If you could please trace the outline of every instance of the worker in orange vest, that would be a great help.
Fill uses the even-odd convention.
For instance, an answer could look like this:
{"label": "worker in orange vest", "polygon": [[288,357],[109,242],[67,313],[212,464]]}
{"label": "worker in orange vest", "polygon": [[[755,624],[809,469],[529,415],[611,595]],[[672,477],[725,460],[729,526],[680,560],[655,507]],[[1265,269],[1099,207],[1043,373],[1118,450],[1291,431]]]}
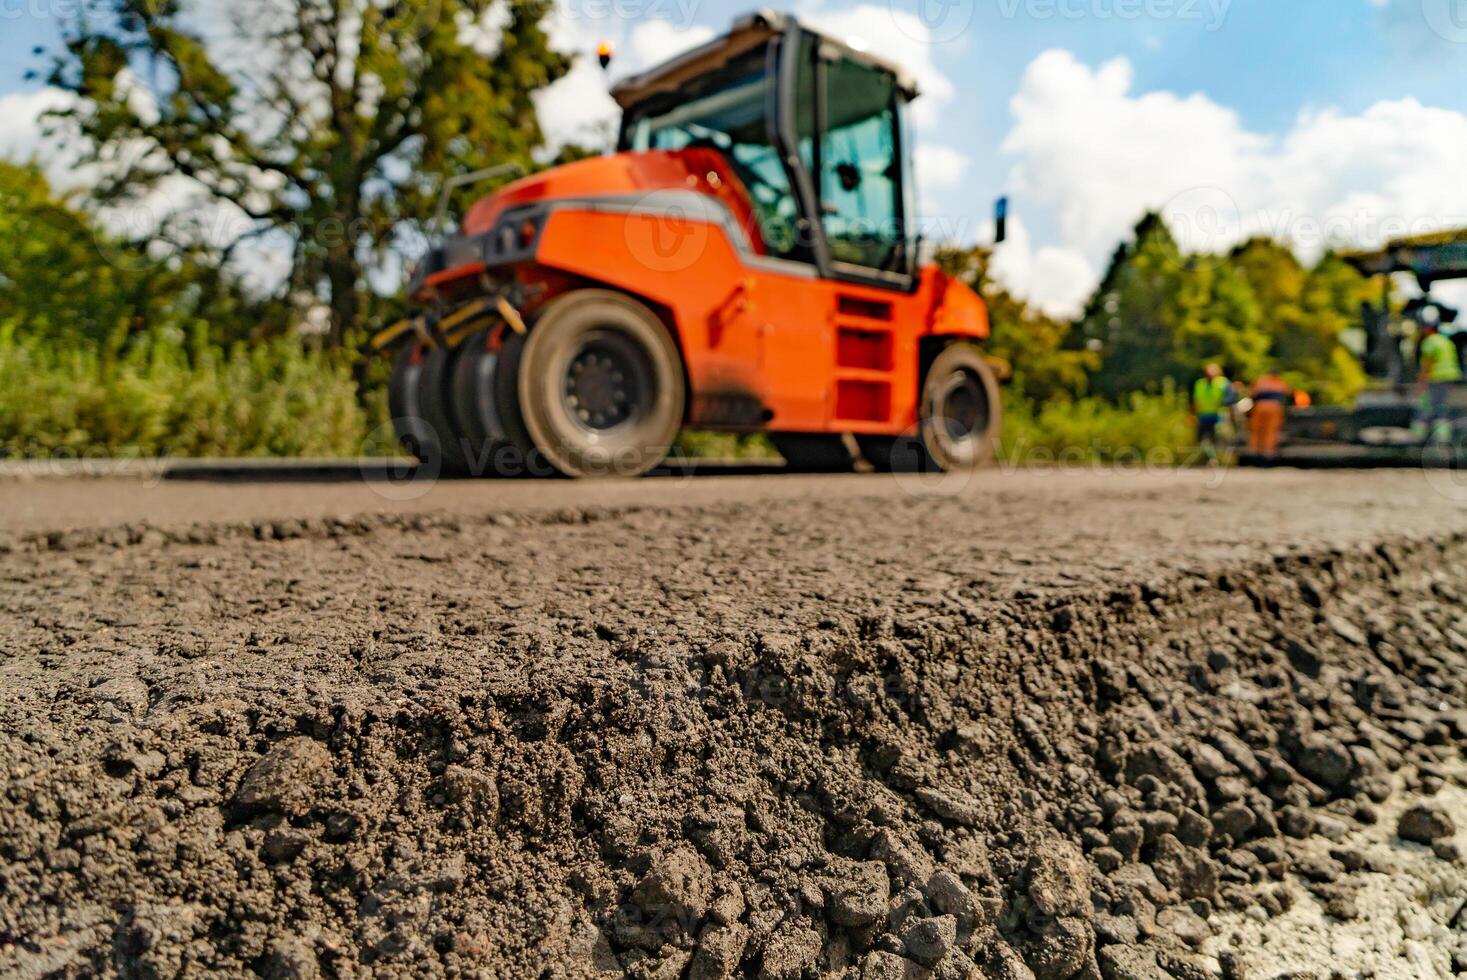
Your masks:
{"label": "worker in orange vest", "polygon": [[1252,386],[1251,397],[1253,404],[1249,414],[1249,451],[1266,459],[1273,459],[1277,453],[1279,441],[1285,418],[1286,407],[1293,395],[1289,386],[1277,373],[1269,370],[1257,379]]}

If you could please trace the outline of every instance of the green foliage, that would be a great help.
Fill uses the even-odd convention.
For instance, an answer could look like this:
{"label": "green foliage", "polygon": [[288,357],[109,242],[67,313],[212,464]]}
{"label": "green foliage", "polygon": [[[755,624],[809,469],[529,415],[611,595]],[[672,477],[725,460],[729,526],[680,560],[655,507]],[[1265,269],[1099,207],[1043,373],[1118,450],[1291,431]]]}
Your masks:
{"label": "green foliage", "polygon": [[1358,327],[1365,283],[1359,273],[1332,254],[1324,256],[1313,269],[1305,269],[1288,249],[1272,240],[1256,238],[1236,248],[1230,257],[1258,299],[1263,312],[1262,328],[1269,334],[1272,359],[1290,383],[1313,394],[1321,403],[1349,403],[1364,385],[1365,376],[1357,360],[1342,346],[1341,337],[1347,330]]}
{"label": "green foliage", "polygon": [[1165,384],[1185,385],[1195,378],[1207,362],[1220,361],[1231,377],[1249,379],[1275,366],[1296,386],[1312,393],[1322,403],[1348,402],[1364,384],[1364,374],[1341,342],[1344,331],[1358,324],[1362,279],[1335,256],[1326,256],[1312,269],[1305,269],[1285,246],[1267,239],[1250,240],[1226,256],[1186,255],[1159,216],[1150,213],[1135,227],[1134,239],[1118,247],[1100,286],[1075,328],[1075,340],[1099,352],[1101,365],[1090,375],[1093,391],[1114,399],[1135,391],[1157,391]]}
{"label": "green foliage", "polygon": [[698,430],[683,430],[678,435],[673,448],[673,455],[696,459],[739,460],[758,461],[779,459],[778,453],[763,434],[744,434]]}
{"label": "green foliage", "polygon": [[1186,398],[1170,386],[1158,394],[1131,392],[1117,403],[1096,396],[1074,400],[1058,399],[1037,404],[1015,393],[1005,398],[1005,424],[1000,450],[1001,460],[1022,465],[1105,463],[1166,467],[1199,463]]}
{"label": "green foliage", "polygon": [[304,351],[298,342],[286,337],[224,350],[195,337],[191,344],[166,331],[144,334],[120,356],[110,356],[96,346],[66,347],[36,337],[20,338],[13,327],[0,328],[0,456],[41,457],[103,453],[116,456],[351,456],[361,453],[369,419],[359,403],[350,371],[339,354]]}
{"label": "green foliage", "polygon": [[1134,391],[1158,390],[1166,380],[1179,385],[1198,373],[1205,362],[1218,360],[1247,375],[1260,371],[1267,358],[1269,339],[1260,327],[1261,313],[1248,284],[1228,262],[1185,254],[1159,215],[1149,214],[1136,227],[1134,240],[1119,246],[1101,283],[1075,328],[1081,340],[1101,354],[1101,366],[1091,375],[1095,391],[1113,399]]}
{"label": "green foliage", "polygon": [[[444,176],[515,161],[530,170],[542,137],[531,96],[569,69],[567,58],[551,50],[542,22],[550,0],[520,0],[501,6],[474,0],[257,0],[233,5],[230,50],[216,49],[197,33],[199,0],[105,0],[109,15],[95,16],[91,4],[66,24],[66,44],[49,73],[49,84],[80,96],[77,107],[54,114],[64,131],[76,129],[90,161],[109,160],[95,195],[103,202],[129,200],[179,175],[190,179],[224,210],[192,209],[194,215],[240,218],[210,232],[221,261],[243,242],[272,231],[293,241],[293,269],[288,288],[320,296],[330,304],[334,337],[338,342],[377,313],[365,273],[409,232],[428,223]],[[477,51],[469,27],[482,24],[495,11],[506,15]],[[459,204],[484,192],[483,185],[462,189]]]}

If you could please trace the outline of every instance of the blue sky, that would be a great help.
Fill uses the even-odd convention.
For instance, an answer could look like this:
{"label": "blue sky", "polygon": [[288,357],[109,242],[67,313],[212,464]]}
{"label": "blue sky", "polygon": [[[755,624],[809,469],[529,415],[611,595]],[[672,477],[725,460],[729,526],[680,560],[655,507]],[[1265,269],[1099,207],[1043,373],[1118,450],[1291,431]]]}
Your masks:
{"label": "blue sky", "polygon": [[[1072,308],[1102,269],[1105,255],[1143,207],[1179,207],[1178,224],[1202,231],[1190,243],[1203,248],[1227,247],[1232,238],[1261,229],[1291,239],[1307,255],[1350,238],[1362,243],[1438,221],[1467,223],[1467,191],[1459,173],[1467,161],[1467,0],[929,0],[793,1],[797,13],[910,65],[929,91],[916,129],[924,155],[923,209],[950,238],[978,239],[994,195],[1011,193],[1020,233],[1005,263],[1014,287],[1058,310]],[[640,68],[723,29],[749,6],[724,0],[563,0],[559,44],[585,52],[602,36],[620,41],[614,72]],[[27,11],[45,8],[44,0],[0,0],[0,152],[39,94],[20,76],[36,63],[30,48],[55,41],[56,23]],[[609,114],[604,77],[587,64],[541,107],[551,134],[569,138],[591,119]],[[1208,231],[1220,209],[1228,229]],[[9,148],[30,146],[12,135]]]}

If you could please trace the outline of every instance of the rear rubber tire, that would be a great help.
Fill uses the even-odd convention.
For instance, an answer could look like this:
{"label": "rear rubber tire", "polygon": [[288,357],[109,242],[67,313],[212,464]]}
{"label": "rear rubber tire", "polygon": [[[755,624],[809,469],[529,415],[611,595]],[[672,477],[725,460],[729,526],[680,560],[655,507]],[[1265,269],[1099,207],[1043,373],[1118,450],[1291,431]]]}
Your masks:
{"label": "rear rubber tire", "polygon": [[530,453],[530,462],[541,460],[568,477],[635,477],[646,473],[664,460],[683,421],[686,394],[682,361],[675,342],[663,323],[645,306],[624,294],[588,288],[552,300],[522,342],[507,343],[501,359],[500,375],[513,374],[515,412],[500,412],[511,441]]}
{"label": "rear rubber tire", "polygon": [[855,461],[843,436],[835,434],[769,433],[770,441],[785,460],[787,472],[804,473],[831,473],[852,472]]}
{"label": "rear rubber tire", "polygon": [[917,434],[897,437],[857,436],[862,454],[876,470],[884,472],[959,472],[976,469],[994,461],[1002,428],[1001,392],[996,376],[978,349],[969,343],[955,343],[944,349],[930,365],[923,383]]}
{"label": "rear rubber tire", "polygon": [[389,410],[395,435],[402,450],[424,463],[437,460],[440,454],[434,433],[423,419],[419,396],[419,392],[424,360],[427,352],[423,345],[415,342],[406,344],[395,355],[388,383]]}
{"label": "rear rubber tire", "polygon": [[441,455],[442,473],[466,476],[474,471],[466,450],[465,439],[454,418],[450,401],[450,379],[457,351],[439,347],[428,352],[423,359],[418,388],[418,405],[422,421],[431,432]]}
{"label": "rear rubber tire", "polygon": [[489,331],[480,331],[464,341],[457,351],[448,385],[450,409],[458,430],[465,442],[466,450],[476,475],[490,476],[498,474],[497,459],[504,451],[509,441],[500,418],[496,389],[496,379],[500,352],[488,349]]}

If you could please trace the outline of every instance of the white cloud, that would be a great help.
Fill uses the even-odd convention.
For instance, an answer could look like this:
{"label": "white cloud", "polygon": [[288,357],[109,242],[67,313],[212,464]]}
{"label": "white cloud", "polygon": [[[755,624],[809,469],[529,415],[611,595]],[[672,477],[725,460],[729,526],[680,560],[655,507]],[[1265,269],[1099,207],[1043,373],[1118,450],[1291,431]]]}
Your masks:
{"label": "white cloud", "polygon": [[816,0],[798,7],[799,18],[813,28],[841,39],[857,48],[870,51],[908,71],[916,81],[921,96],[912,104],[912,121],[922,128],[934,127],[943,117],[943,106],[954,98],[956,91],[954,84],[936,65],[933,53],[939,48],[927,24],[916,15],[898,9],[893,5],[861,5],[848,9],[833,9]]}
{"label": "white cloud", "polygon": [[581,57],[575,62],[567,75],[534,95],[534,99],[543,132],[550,148],[554,150],[568,143],[577,143],[590,147],[605,147],[612,139],[621,111],[609,95],[606,78],[594,58]]}
{"label": "white cloud", "polygon": [[[1007,240],[995,248],[990,269],[995,279],[1016,296],[1030,300],[1043,311],[1053,316],[1067,318],[1077,316],[1100,280],[1095,267],[1078,249],[1050,245],[1035,247],[1029,230],[1019,217],[1009,217]],[[992,240],[992,224],[985,229],[985,240]]]}
{"label": "white cloud", "polygon": [[[589,146],[606,146],[613,141],[621,111],[608,94],[613,80],[643,70],[714,38],[714,31],[704,26],[681,26],[665,19],[651,19],[632,24],[618,18],[578,16],[575,9],[562,3],[550,16],[547,27],[553,48],[576,59],[567,75],[534,96],[543,131],[552,149],[574,142]],[[611,43],[615,51],[610,73],[601,69],[594,53],[602,40]]]}
{"label": "white cloud", "polygon": [[914,153],[914,161],[919,192],[931,189],[953,188],[959,185],[970,163],[969,159],[957,150],[941,145],[922,142],[917,144]]}
{"label": "white cloud", "polygon": [[14,93],[0,96],[0,159],[16,162],[37,162],[42,164],[53,183],[67,183],[72,169],[69,163],[61,159],[58,151],[44,135],[42,116],[47,112],[69,108],[76,102],[73,95],[56,88],[44,88],[33,91]]}
{"label": "white cloud", "polygon": [[1166,92],[1132,93],[1132,65],[1122,57],[1092,69],[1064,51],[1048,51],[1032,61],[1011,104],[1014,121],[1001,149],[1017,158],[1011,177],[1017,193],[1054,209],[1064,245],[1079,249],[1098,265],[1146,209],[1162,209],[1186,246],[1207,251],[1225,249],[1248,235],[1263,233],[1288,241],[1309,259],[1328,247],[1372,246],[1402,234],[1467,223],[1467,185],[1460,180],[1462,161],[1467,159],[1467,114],[1424,106],[1412,99],[1378,103],[1357,116],[1330,110],[1303,112],[1286,133],[1275,137],[1247,130],[1236,113],[1200,93],[1185,97]]}
{"label": "white cloud", "polygon": [[710,28],[702,26],[680,27],[667,20],[649,20],[638,24],[632,29],[627,46],[631,59],[628,66],[636,72],[665,61],[683,52],[712,40],[716,33]]}

